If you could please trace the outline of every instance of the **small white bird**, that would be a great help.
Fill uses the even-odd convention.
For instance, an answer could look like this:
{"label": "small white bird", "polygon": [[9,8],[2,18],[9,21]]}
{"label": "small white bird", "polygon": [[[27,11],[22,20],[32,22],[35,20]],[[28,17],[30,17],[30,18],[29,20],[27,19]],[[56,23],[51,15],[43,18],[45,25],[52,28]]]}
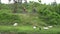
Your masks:
{"label": "small white bird", "polygon": [[32,27],[35,29],[36,29],[36,26]]}
{"label": "small white bird", "polygon": [[19,23],[14,23],[13,26],[17,26],[18,24]]}
{"label": "small white bird", "polygon": [[49,26],[47,27],[52,28],[54,26]]}
{"label": "small white bird", "polygon": [[43,27],[44,30],[48,30],[50,28],[46,27]]}

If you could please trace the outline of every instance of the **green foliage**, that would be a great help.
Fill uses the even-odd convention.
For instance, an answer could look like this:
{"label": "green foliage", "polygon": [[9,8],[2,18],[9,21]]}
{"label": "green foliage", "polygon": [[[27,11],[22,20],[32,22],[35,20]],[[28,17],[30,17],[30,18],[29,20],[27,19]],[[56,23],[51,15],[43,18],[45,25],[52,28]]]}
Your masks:
{"label": "green foliage", "polygon": [[58,11],[60,11],[58,9],[60,8],[56,8],[59,6],[56,6],[46,5],[42,5],[42,8],[39,8],[39,18],[47,24],[52,25],[56,25],[60,24],[60,20],[59,22],[60,19],[60,16]]}
{"label": "green foliage", "polygon": [[0,13],[0,25],[11,25],[16,22],[19,23],[20,23],[21,20],[20,19],[18,15],[11,14],[5,13]]}
{"label": "green foliage", "polygon": [[[17,10],[16,13],[12,13],[13,10],[15,6],[11,4],[0,4],[0,32],[17,32],[18,34],[21,34],[22,33],[22,34],[47,34],[48,33],[48,34],[60,34],[60,27],[59,28],[58,27],[53,27],[53,28],[46,30],[43,29],[43,26],[47,26],[47,25],[54,25],[55,26],[55,25],[60,25],[60,4],[56,4],[56,5],[50,5],[50,4],[49,5],[46,5],[46,4],[36,3],[36,2],[31,2],[26,4],[26,3],[23,3],[23,4],[17,4]],[[23,7],[25,7],[25,9],[27,10],[27,13],[23,14]],[[36,10],[37,12],[37,13],[34,13],[32,14],[33,9],[35,7]],[[15,27],[12,26],[15,23],[17,22],[19,26]],[[37,29],[36,30],[32,28],[33,26],[37,26]],[[39,30],[39,28],[38,27],[41,27],[42,28],[42,30]],[[4,26],[1,26],[1,25],[4,25]],[[6,26],[6,25],[9,25],[9,26]],[[11,26],[10,25],[11,25]]]}
{"label": "green foliage", "polygon": [[[17,11],[16,11],[17,13],[23,13],[23,7],[25,7],[26,10],[27,10],[27,13],[31,14],[31,15],[28,16],[28,14],[26,14],[26,15],[24,14],[22,15],[21,14],[16,14],[19,15],[20,18],[21,18],[22,21],[21,24],[23,24],[23,21],[25,24],[33,24],[35,21],[36,23],[41,25],[45,24],[45,25],[48,24],[48,25],[60,25],[60,21],[59,20],[60,20],[60,4],[52,5],[52,4],[51,5],[49,4],[49,5],[38,3],[37,2],[31,2],[26,4],[26,3],[19,4],[17,3]],[[1,13],[12,13],[13,9],[14,9],[14,5],[11,4],[0,4],[1,5],[1,10],[0,11]],[[36,11],[38,12],[39,15],[37,17],[40,17],[36,19],[35,17],[36,17],[36,14],[34,15],[32,14],[33,8],[35,7]],[[9,22],[9,20],[7,19],[6,22]],[[8,14],[8,15],[14,15],[14,14]],[[20,21],[18,19],[16,21]],[[13,18],[12,16],[11,18]],[[12,23],[12,20],[11,20]],[[33,20],[36,20],[36,21]],[[32,20],[30,21],[30,20]],[[31,21],[33,21],[31,22]],[[2,15],[2,14],[1,14]],[[4,16],[4,15],[3,15]],[[24,15],[25,15],[25,16]],[[9,16],[10,17],[10,16]],[[31,17],[32,16],[32,17]],[[6,18],[6,17],[5,17]],[[22,17],[22,18],[21,17]],[[31,19],[30,19],[31,18]],[[32,22],[33,22],[33,23]]]}
{"label": "green foliage", "polygon": [[2,9],[1,8],[0,13],[12,13],[12,10],[6,9]]}

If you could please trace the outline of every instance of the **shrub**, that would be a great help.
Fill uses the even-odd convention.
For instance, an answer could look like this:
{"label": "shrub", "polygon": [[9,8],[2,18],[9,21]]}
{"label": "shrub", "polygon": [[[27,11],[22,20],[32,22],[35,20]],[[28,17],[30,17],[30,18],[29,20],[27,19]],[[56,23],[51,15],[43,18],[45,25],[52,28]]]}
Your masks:
{"label": "shrub", "polygon": [[16,22],[19,23],[21,21],[18,15],[11,14],[5,13],[0,13],[0,25],[11,25]]}

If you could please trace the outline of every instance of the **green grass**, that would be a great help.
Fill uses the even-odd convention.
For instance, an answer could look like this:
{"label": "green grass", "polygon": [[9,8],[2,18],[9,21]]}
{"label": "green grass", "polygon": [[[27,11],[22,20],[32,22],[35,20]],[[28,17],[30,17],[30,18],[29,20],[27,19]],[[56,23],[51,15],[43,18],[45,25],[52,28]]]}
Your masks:
{"label": "green grass", "polygon": [[18,27],[10,26],[0,26],[0,32],[16,32],[20,33],[23,32],[21,33],[25,32],[23,33],[35,34],[33,33],[40,34],[60,34],[60,26],[59,28],[55,27],[51,28],[52,29],[44,30],[45,29],[40,30],[37,28],[38,29],[33,29],[33,26],[16,26]]}
{"label": "green grass", "polygon": [[[0,31],[15,31],[16,30],[18,32],[29,31],[34,31],[33,27],[31,26],[16,26],[18,27],[10,26],[0,26]],[[39,28],[35,29],[38,30],[38,29]]]}

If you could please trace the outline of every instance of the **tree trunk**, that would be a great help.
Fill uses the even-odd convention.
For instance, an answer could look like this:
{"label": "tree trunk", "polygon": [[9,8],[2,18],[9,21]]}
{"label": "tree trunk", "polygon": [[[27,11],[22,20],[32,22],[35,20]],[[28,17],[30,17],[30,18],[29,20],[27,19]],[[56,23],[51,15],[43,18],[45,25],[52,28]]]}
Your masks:
{"label": "tree trunk", "polygon": [[1,0],[0,0],[0,4],[1,4]]}
{"label": "tree trunk", "polygon": [[17,11],[17,1],[14,0],[14,8],[13,13],[16,13]]}
{"label": "tree trunk", "polygon": [[1,0],[0,1],[0,11],[1,9]]}
{"label": "tree trunk", "polygon": [[23,0],[25,1],[26,4],[27,2],[27,0]]}
{"label": "tree trunk", "polygon": [[18,0],[18,3],[22,4],[22,0]]}
{"label": "tree trunk", "polygon": [[12,0],[7,0],[10,2]]}

